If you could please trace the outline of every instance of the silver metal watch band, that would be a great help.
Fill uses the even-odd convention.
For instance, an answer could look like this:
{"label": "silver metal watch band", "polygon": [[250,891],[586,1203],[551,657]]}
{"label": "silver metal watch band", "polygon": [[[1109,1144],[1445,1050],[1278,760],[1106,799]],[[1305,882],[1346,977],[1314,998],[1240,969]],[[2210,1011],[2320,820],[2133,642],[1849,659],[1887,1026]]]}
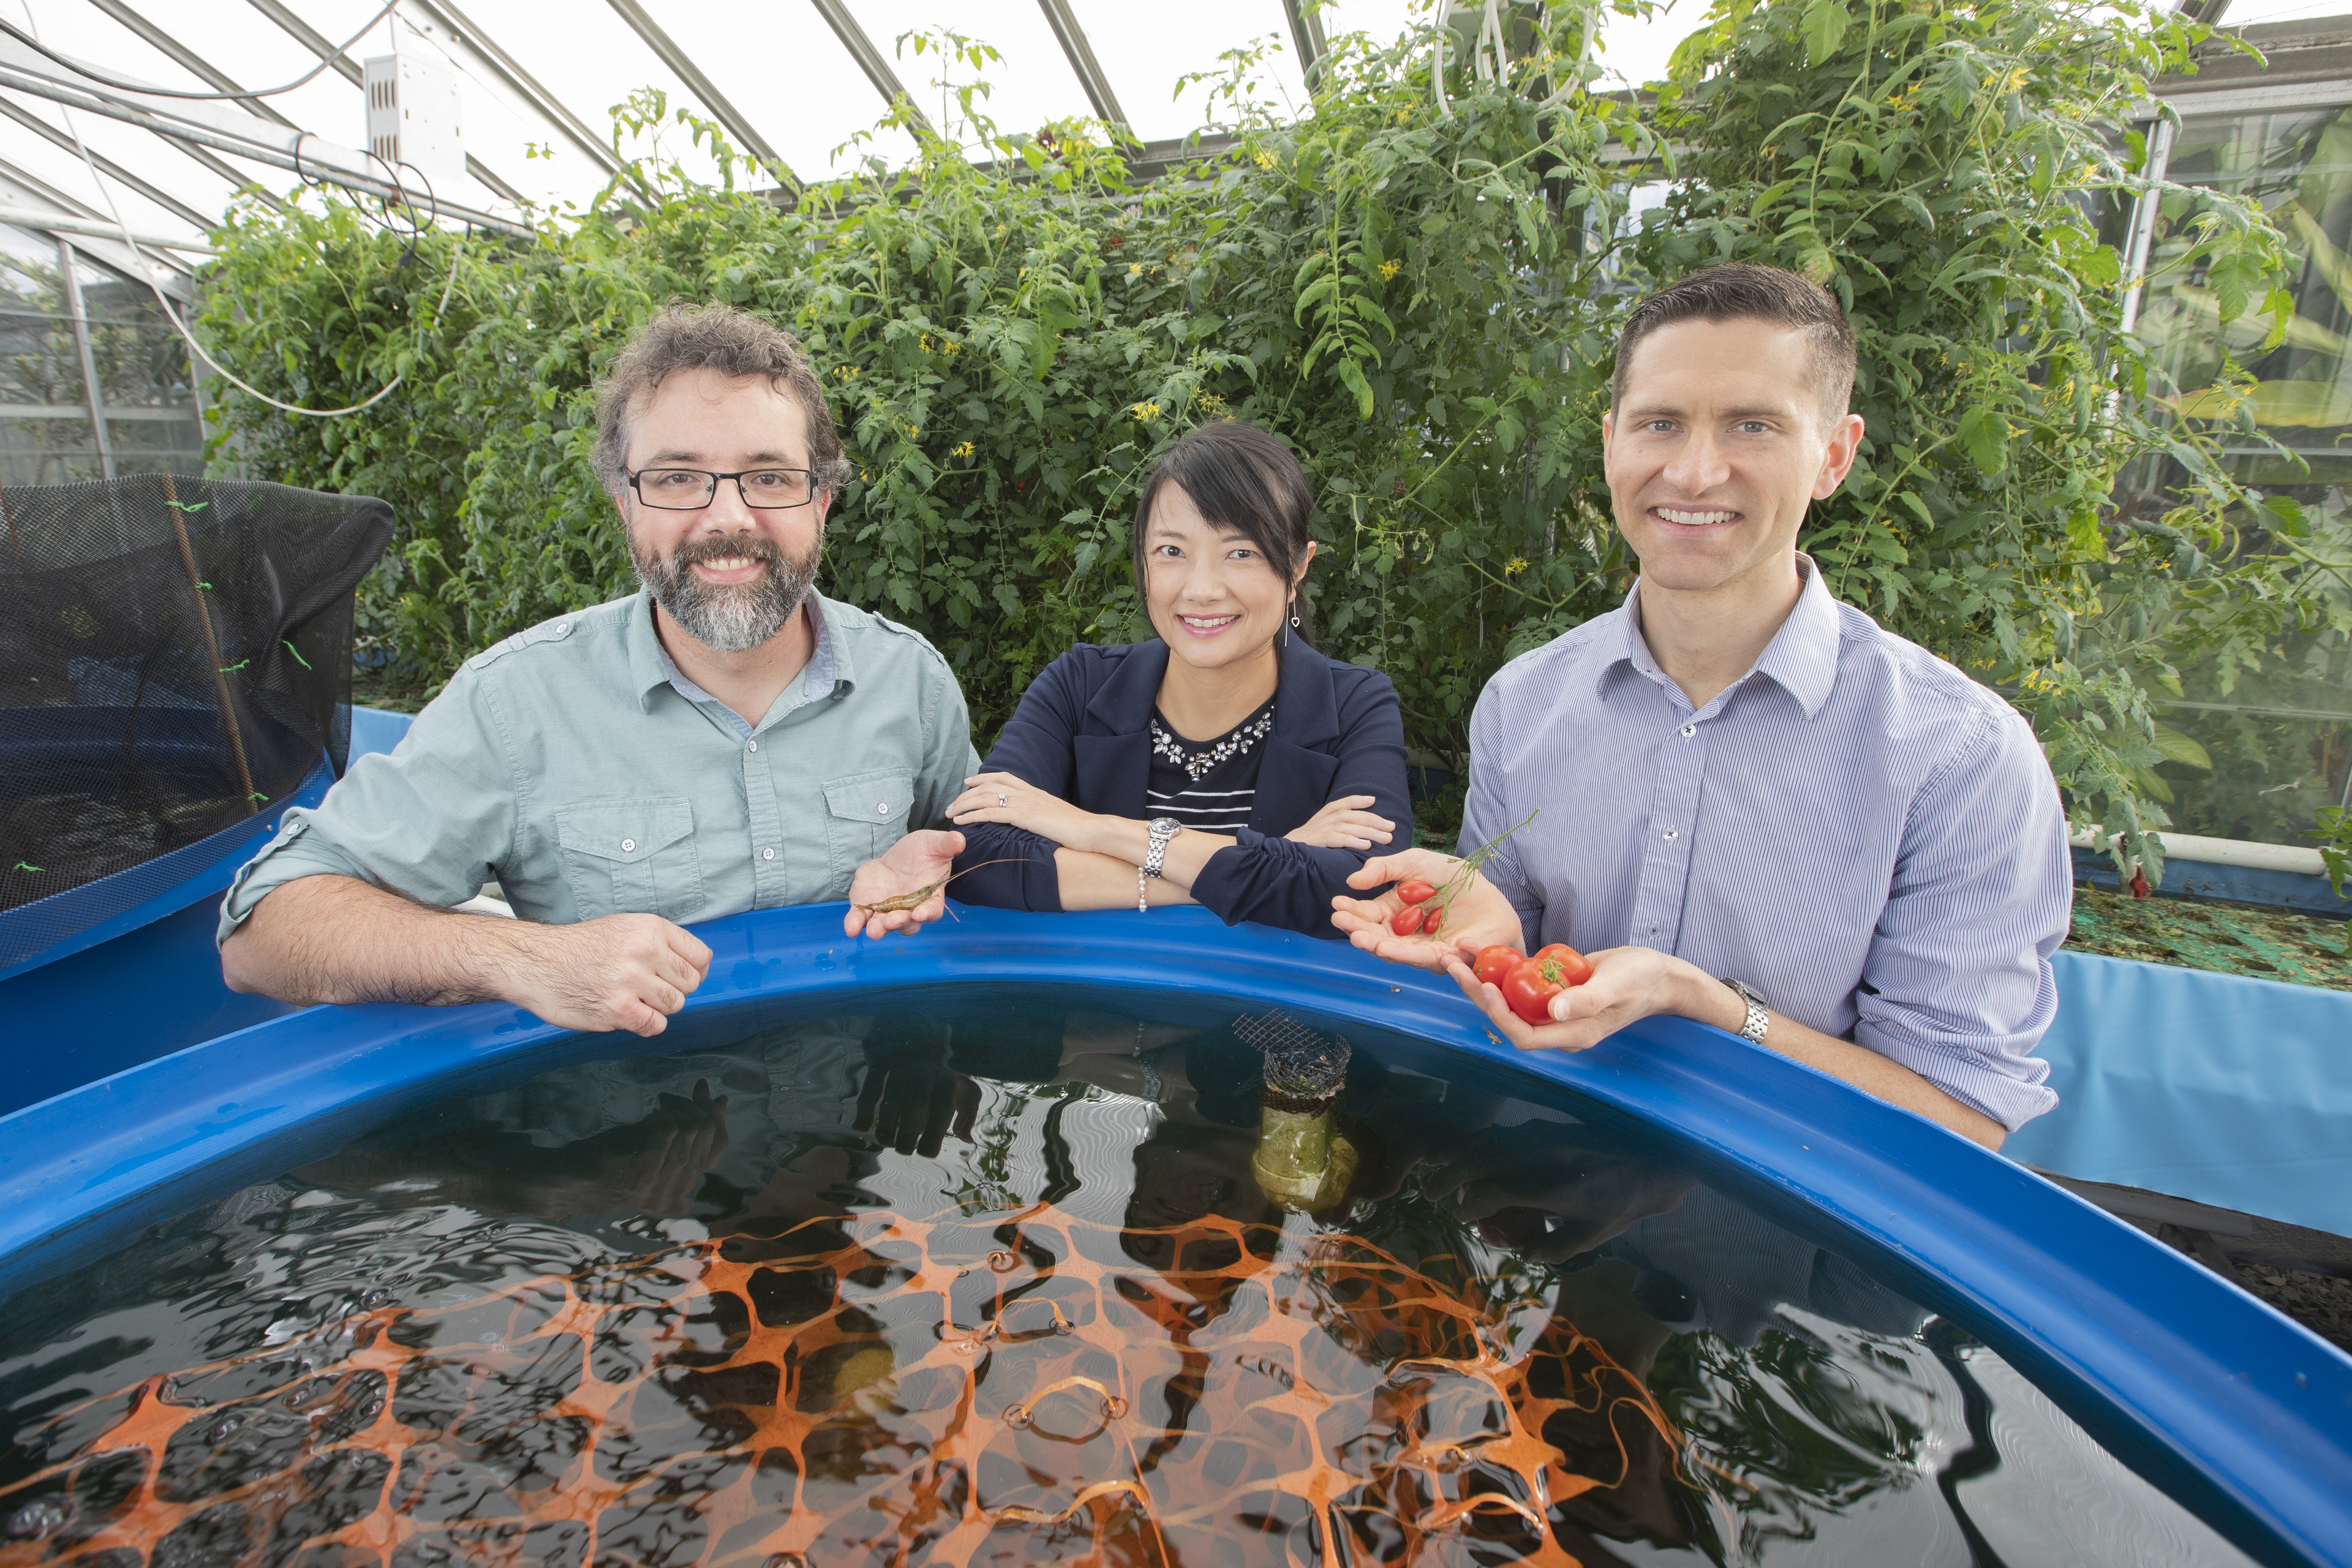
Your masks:
{"label": "silver metal watch band", "polygon": [[1141,870],[1149,877],[1157,879],[1161,876],[1168,844],[1181,829],[1181,826],[1165,818],[1154,820],[1149,830],[1150,841],[1146,858]]}
{"label": "silver metal watch band", "polygon": [[1722,983],[1734,991],[1746,1005],[1746,1017],[1738,1032],[1740,1037],[1758,1046],[1763,1045],[1769,1022],[1769,1009],[1760,994],[1745,983],[1727,976],[1719,977]]}

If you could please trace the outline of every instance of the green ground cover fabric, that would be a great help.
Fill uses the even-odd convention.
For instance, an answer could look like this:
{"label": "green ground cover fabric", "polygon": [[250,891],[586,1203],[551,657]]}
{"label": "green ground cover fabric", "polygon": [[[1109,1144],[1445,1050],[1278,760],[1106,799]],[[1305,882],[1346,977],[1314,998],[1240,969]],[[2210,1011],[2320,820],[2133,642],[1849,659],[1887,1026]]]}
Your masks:
{"label": "green ground cover fabric", "polygon": [[2137,900],[2087,885],[2076,885],[2069,948],[2077,951],[2259,978],[2352,991],[2352,957],[2346,956],[2346,922],[2282,910],[2162,898]]}

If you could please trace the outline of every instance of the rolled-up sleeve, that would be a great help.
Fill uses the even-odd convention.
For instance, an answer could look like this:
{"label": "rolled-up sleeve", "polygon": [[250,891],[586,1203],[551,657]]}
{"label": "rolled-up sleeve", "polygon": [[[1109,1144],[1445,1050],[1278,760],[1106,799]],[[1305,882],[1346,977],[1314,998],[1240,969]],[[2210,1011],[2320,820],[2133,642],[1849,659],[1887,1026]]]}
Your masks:
{"label": "rolled-up sleeve", "polygon": [[[1041,791],[1069,800],[1076,796],[1074,738],[1083,719],[1084,694],[1076,675],[1076,654],[1065,654],[1033,680],[979,772],[1011,773]],[[1062,910],[1055,842],[1009,824],[976,824],[962,829],[967,846],[958,860],[954,896],[962,902],[1034,911],[1058,912]]]}
{"label": "rolled-up sleeve", "polygon": [[520,785],[491,695],[472,668],[465,668],[416,719],[394,752],[362,756],[315,810],[289,809],[274,838],[236,875],[222,905],[215,941],[226,941],[269,892],[288,882],[316,874],[352,877],[432,906],[451,907],[477,895],[495,867],[509,858],[515,842]]}
{"label": "rolled-up sleeve", "polygon": [[2042,749],[2022,720],[2005,709],[1990,711],[1913,801],[1889,898],[1870,945],[1858,994],[1854,1040],[1916,1071],[1941,1089],[2014,1130],[2058,1102],[2045,1083],[2049,1066],[2033,1054],[2056,1013],[2057,996],[2051,958],[2070,928],[2072,867],[2063,809]]}
{"label": "rolled-up sleeve", "polygon": [[[1370,852],[1310,846],[1244,827],[1235,831],[1235,845],[1212,855],[1190,888],[1193,899],[1230,924],[1251,921],[1336,940],[1342,934],[1331,924],[1332,899],[1353,893],[1346,879],[1360,868]],[[1397,824],[1394,847],[1410,847],[1412,828],[1400,705],[1387,676],[1369,673],[1353,682],[1339,710],[1338,763],[1326,801],[1359,795],[1374,797],[1373,812]]]}

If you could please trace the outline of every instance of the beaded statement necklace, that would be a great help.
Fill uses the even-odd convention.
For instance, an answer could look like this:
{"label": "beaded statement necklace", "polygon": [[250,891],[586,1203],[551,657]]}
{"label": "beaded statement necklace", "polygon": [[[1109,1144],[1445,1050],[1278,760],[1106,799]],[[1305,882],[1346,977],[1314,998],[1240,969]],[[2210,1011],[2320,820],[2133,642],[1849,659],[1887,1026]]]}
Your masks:
{"label": "beaded statement necklace", "polygon": [[1220,740],[1203,744],[1199,751],[1189,750],[1186,743],[1165,729],[1155,715],[1150,724],[1150,737],[1153,752],[1183,770],[1194,784],[1213,768],[1234,756],[1245,754],[1256,742],[1264,738],[1270,731],[1276,714],[1271,702],[1255,721],[1239,726]]}

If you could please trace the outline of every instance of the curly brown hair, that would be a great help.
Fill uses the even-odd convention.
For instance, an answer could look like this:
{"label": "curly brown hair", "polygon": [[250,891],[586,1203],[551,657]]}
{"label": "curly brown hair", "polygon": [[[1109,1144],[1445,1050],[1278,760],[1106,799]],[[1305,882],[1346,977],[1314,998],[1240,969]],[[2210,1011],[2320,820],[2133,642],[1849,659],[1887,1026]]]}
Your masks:
{"label": "curly brown hair", "polygon": [[646,322],[611,363],[596,388],[597,435],[592,463],[607,493],[618,495],[624,486],[628,414],[674,374],[706,367],[731,379],[764,376],[774,389],[792,397],[805,417],[811,467],[819,487],[837,491],[852,472],[815,372],[797,340],[762,317],[725,305],[688,306],[676,302]]}

